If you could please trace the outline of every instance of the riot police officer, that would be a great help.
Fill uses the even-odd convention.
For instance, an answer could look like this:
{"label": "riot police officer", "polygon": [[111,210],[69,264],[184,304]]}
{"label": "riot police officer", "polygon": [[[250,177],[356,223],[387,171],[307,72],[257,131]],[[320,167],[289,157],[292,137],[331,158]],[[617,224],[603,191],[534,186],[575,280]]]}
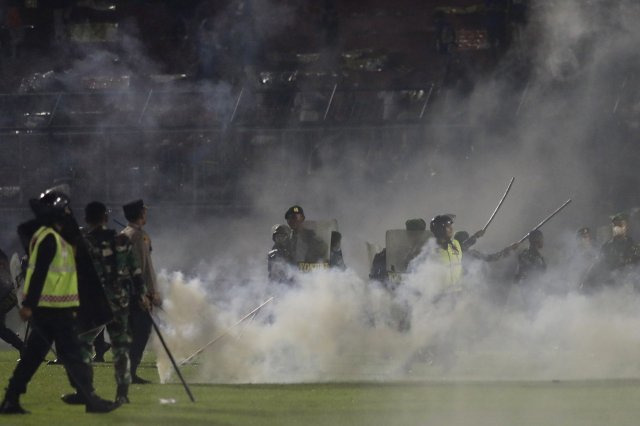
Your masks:
{"label": "riot police officer", "polygon": [[526,282],[531,279],[539,276],[545,272],[547,267],[546,262],[540,251],[544,245],[544,237],[542,231],[535,229],[528,234],[529,247],[521,252],[518,256],[518,264],[515,279],[518,283]]}
{"label": "riot police officer", "polygon": [[23,354],[12,375],[0,408],[0,414],[23,414],[28,413],[19,404],[19,396],[26,392],[26,386],[42,362],[51,345],[55,342],[59,357],[67,372],[70,381],[78,390],[82,396],[87,412],[110,412],[120,405],[98,397],[93,388],[93,377],[90,359],[84,358],[78,335],[78,308],[80,307],[79,280],[74,247],[79,230],[70,210],[70,200],[64,193],[56,191],[47,191],[41,195],[40,200],[32,200],[31,204],[40,226],[32,237],[29,246],[29,263],[24,288],[25,297],[20,310],[20,317],[25,321],[30,320],[32,331],[27,340]]}
{"label": "riot police officer", "polygon": [[444,266],[445,275],[443,284],[446,291],[455,291],[460,284],[463,272],[462,263],[463,253],[459,242],[453,238],[454,234],[453,230],[453,226],[455,215],[449,214],[435,216],[430,223],[430,229],[436,239],[436,249],[434,254],[436,262]]}

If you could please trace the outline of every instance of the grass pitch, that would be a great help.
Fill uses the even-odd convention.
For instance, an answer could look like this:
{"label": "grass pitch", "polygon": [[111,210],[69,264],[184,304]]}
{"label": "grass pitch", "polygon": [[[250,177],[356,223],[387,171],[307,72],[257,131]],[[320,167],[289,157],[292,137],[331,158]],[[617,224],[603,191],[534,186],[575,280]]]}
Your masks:
{"label": "grass pitch", "polygon": [[[204,425],[471,425],[637,425],[640,418],[640,381],[500,383],[347,383],[279,385],[191,385],[197,403],[190,402],[181,384],[132,385],[130,392],[131,403],[109,414],[85,414],[83,406],[70,406],[60,402],[59,395],[71,391],[62,367],[42,364],[21,400],[23,405],[32,414],[21,416],[0,416],[0,424],[17,425]],[[108,364],[95,364],[95,386],[101,396],[113,399],[115,392],[112,366]],[[18,357],[16,351],[0,351],[0,379],[4,388]],[[157,381],[157,373],[152,359],[148,357],[140,368],[140,376]]]}

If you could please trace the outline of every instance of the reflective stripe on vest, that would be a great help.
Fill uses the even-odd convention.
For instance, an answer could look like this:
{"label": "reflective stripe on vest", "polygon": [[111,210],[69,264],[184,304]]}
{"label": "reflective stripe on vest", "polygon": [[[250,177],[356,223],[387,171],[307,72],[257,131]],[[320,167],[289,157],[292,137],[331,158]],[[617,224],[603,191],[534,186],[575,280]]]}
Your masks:
{"label": "reflective stripe on vest", "polygon": [[38,305],[39,307],[62,308],[79,307],[78,284],[76,266],[73,247],[66,242],[60,235],[51,228],[47,227],[41,227],[34,235],[30,244],[30,252],[27,273],[24,288],[24,294],[27,295],[38,255],[39,246],[48,235],[52,235],[55,239],[56,243],[56,253],[49,267]]}

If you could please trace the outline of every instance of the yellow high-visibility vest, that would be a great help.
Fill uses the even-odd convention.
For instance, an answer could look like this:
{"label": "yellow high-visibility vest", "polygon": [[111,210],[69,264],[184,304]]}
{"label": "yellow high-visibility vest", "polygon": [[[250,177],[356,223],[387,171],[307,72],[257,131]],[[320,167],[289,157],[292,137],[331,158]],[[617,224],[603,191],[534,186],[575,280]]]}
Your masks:
{"label": "yellow high-visibility vest", "polygon": [[64,240],[54,229],[47,227],[42,227],[33,235],[30,245],[30,250],[28,266],[24,288],[24,294],[27,295],[38,255],[39,246],[48,235],[52,235],[55,239],[56,243],[56,253],[50,265],[38,304],[38,307],[58,308],[70,308],[79,306],[78,283],[76,265],[73,247]]}
{"label": "yellow high-visibility vest", "polygon": [[448,289],[453,289],[459,286],[463,275],[462,256],[462,250],[460,244],[457,240],[452,239],[450,243],[447,243],[446,249],[439,246],[438,249],[439,259],[442,263],[445,275],[443,285]]}

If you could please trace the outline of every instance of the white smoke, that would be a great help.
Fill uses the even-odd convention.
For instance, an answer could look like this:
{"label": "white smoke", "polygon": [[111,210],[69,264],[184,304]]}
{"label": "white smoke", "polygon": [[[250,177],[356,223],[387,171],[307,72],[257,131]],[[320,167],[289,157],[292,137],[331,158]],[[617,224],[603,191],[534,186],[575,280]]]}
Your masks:
{"label": "white smoke", "polygon": [[[388,159],[387,181],[375,180],[360,166],[370,160],[358,146],[335,166],[330,143],[319,148],[326,165],[312,173],[305,157],[297,167],[280,168],[296,155],[283,149],[264,159],[264,168],[245,178],[258,213],[242,219],[197,224],[196,236],[187,257],[204,251],[197,275],[189,278],[175,271],[161,275],[166,297],[165,312],[159,312],[169,345],[179,361],[220,335],[229,333],[202,352],[188,369],[190,381],[232,383],[379,380],[464,379],[481,380],[617,378],[638,377],[638,296],[630,284],[586,296],[578,287],[588,264],[573,259],[575,229],[598,219],[596,214],[609,207],[595,204],[599,196],[611,193],[611,185],[593,170],[605,170],[607,179],[618,175],[612,170],[597,169],[599,162],[618,157],[602,150],[598,128],[611,129],[614,81],[633,67],[640,34],[637,24],[638,5],[630,1],[575,1],[533,2],[531,24],[505,62],[532,56],[526,89],[514,90],[508,78],[498,75],[478,84],[469,96],[449,99],[448,108],[465,117],[459,127],[437,126],[427,127],[428,147],[400,159]],[[510,176],[516,176],[515,187],[490,231],[477,246],[488,253],[515,241],[570,195],[575,203],[543,229],[547,237],[548,274],[524,288],[512,284],[514,257],[491,266],[472,262],[465,277],[465,290],[459,297],[438,299],[437,267],[422,258],[394,295],[366,278],[365,241],[380,243],[385,229],[400,228],[407,217],[428,217],[447,212],[458,213],[456,229],[481,227]],[[294,288],[267,282],[265,253],[270,241],[254,237],[280,219],[288,204],[302,203],[309,218],[337,217],[341,227],[348,270],[297,274]],[[163,380],[175,380],[169,363],[156,341],[159,371]],[[255,316],[233,327],[238,320],[272,295],[276,297]],[[175,252],[165,254],[166,264],[177,265],[181,260]],[[458,146],[470,138],[472,148],[465,152]],[[470,135],[464,131],[465,125],[476,130]],[[216,237],[202,236],[203,228]],[[174,236],[163,241],[175,243]]]}

